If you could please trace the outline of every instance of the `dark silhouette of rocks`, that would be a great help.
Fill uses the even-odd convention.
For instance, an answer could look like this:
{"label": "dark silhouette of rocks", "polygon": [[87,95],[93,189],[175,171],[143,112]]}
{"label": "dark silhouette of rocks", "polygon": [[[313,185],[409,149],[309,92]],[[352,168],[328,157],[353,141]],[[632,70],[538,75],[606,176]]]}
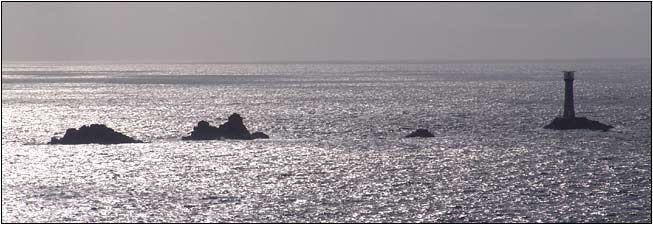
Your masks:
{"label": "dark silhouette of rocks", "polygon": [[190,136],[184,137],[182,137],[182,140],[209,140],[218,139],[222,136],[222,132],[216,127],[212,126],[206,121],[200,121],[193,129]]}
{"label": "dark silhouette of rocks", "polygon": [[204,140],[227,139],[231,139],[250,140],[260,138],[269,138],[269,136],[261,132],[256,132],[251,135],[248,129],[244,126],[242,117],[239,114],[235,113],[228,117],[228,121],[218,127],[212,126],[206,121],[200,121],[193,129],[190,136],[182,137],[182,140]]}
{"label": "dark silhouette of rocks", "polygon": [[219,126],[218,129],[221,129],[223,133],[223,136],[228,139],[251,139],[250,137],[251,135],[247,128],[244,126],[242,117],[239,114],[235,113],[228,117],[228,121],[225,123]]}
{"label": "dark silhouette of rocks", "polygon": [[268,139],[269,137],[269,136],[261,132],[255,132],[251,134],[251,138],[254,139]]}
{"label": "dark silhouette of rocks", "polygon": [[109,144],[132,143],[142,143],[142,141],[137,140],[115,131],[103,124],[92,124],[89,126],[83,126],[78,129],[72,128],[67,129],[63,137],[61,138],[52,137],[50,142],[47,144],[89,144],[93,143],[100,144]]}
{"label": "dark silhouette of rocks", "polygon": [[597,121],[590,120],[584,117],[575,117],[569,118],[561,117],[557,117],[549,124],[543,128],[550,129],[560,130],[577,129],[583,129],[598,130],[607,131],[614,127],[609,125],[604,124]]}
{"label": "dark silhouette of rocks", "polygon": [[417,130],[411,133],[406,136],[407,138],[418,137],[434,137],[434,135],[426,129],[417,129]]}

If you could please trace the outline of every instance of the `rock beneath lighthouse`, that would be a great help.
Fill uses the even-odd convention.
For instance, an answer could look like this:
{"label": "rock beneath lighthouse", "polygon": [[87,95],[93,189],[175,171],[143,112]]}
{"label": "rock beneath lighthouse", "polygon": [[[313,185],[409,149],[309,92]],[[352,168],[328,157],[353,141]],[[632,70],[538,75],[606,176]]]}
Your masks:
{"label": "rock beneath lighthouse", "polygon": [[571,118],[557,117],[547,125],[543,127],[546,129],[562,130],[575,129],[581,129],[598,130],[607,131],[614,126],[607,125],[594,120],[590,120],[584,117],[575,117]]}
{"label": "rock beneath lighthouse", "polygon": [[100,144],[109,144],[132,143],[142,143],[142,141],[137,140],[115,131],[103,124],[92,124],[89,126],[83,126],[78,129],[72,128],[67,129],[63,137],[61,138],[52,137],[50,142],[47,144],[89,144],[93,143]]}
{"label": "rock beneath lighthouse", "polygon": [[268,138],[270,137],[261,132],[250,133],[243,123],[243,118],[239,114],[235,113],[230,115],[227,122],[217,127],[211,125],[206,121],[200,121],[193,129],[190,136],[182,137],[182,140],[206,140],[227,139],[231,139],[250,140],[260,138]]}
{"label": "rock beneath lighthouse", "polygon": [[426,129],[417,129],[417,130],[407,135],[406,138],[419,137],[434,137],[434,135]]}

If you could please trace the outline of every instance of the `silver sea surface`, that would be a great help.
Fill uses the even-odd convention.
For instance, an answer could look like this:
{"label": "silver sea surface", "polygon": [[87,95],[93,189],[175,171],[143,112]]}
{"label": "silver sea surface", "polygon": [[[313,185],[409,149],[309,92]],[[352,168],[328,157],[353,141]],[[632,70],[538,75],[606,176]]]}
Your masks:
{"label": "silver sea surface", "polygon": [[[2,63],[2,222],[461,222],[484,222],[501,223],[524,222],[570,223],[583,222],[651,222],[651,61],[626,61],[514,63],[389,64],[210,64]],[[575,97],[577,114],[617,127],[608,132],[582,130],[556,131],[541,128],[561,112],[563,95],[562,70],[576,70]],[[180,141],[199,120],[206,120],[217,126],[231,113],[240,112],[249,130],[269,133],[270,140]],[[67,128],[102,122],[115,130],[147,142],[140,144],[98,145],[46,145],[51,136],[61,136]],[[437,137],[409,139],[402,137],[418,128],[429,128]]]}

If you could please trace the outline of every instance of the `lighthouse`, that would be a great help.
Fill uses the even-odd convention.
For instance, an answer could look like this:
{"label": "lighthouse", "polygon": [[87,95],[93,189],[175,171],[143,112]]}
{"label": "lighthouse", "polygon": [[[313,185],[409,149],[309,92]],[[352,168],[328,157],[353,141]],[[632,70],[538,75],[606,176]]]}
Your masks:
{"label": "lighthouse", "polygon": [[564,130],[575,129],[583,129],[598,130],[607,131],[615,127],[601,123],[597,121],[591,120],[584,117],[575,117],[573,90],[574,72],[576,71],[562,71],[564,75],[563,78],[565,82],[565,86],[564,109],[563,117],[557,117],[544,127],[546,129]]}
{"label": "lighthouse", "polygon": [[574,101],[573,90],[574,72],[576,71],[562,71],[564,75],[565,87],[564,108],[563,118],[575,118]]}

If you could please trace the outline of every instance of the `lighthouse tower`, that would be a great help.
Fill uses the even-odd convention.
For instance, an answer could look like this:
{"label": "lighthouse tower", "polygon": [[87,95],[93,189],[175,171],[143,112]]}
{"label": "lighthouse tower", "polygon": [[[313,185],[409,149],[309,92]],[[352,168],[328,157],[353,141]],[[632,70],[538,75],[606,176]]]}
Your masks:
{"label": "lighthouse tower", "polygon": [[565,88],[564,109],[563,117],[566,118],[575,118],[574,101],[573,90],[574,72],[576,71],[562,71],[564,74]]}
{"label": "lighthouse tower", "polygon": [[575,117],[573,89],[574,73],[576,71],[562,71],[564,75],[565,86],[564,109],[563,117],[557,117],[549,124],[543,127],[546,129],[564,130],[573,129],[581,129],[600,130],[607,131],[610,129],[615,127],[608,125],[592,120],[590,120],[584,117]]}

